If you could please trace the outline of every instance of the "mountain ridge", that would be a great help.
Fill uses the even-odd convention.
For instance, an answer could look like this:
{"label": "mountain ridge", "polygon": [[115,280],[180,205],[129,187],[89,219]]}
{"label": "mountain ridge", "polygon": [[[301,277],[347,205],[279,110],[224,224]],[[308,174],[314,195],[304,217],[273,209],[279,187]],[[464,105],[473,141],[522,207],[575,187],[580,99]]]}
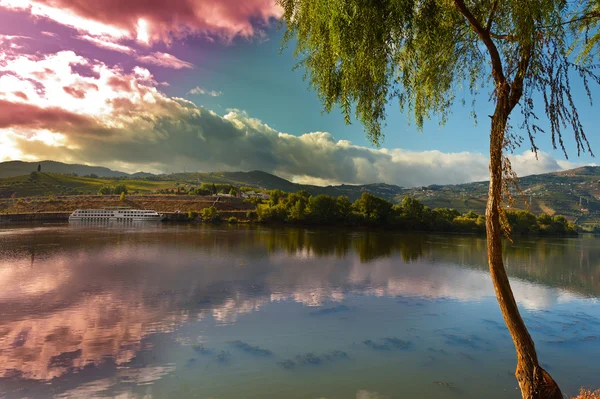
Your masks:
{"label": "mountain ridge", "polygon": [[[117,180],[140,181],[140,192],[150,192],[158,187],[174,187],[181,184],[193,186],[203,183],[225,184],[270,190],[277,189],[288,192],[305,190],[312,195],[324,194],[334,196],[345,195],[352,201],[360,197],[363,192],[368,192],[399,204],[405,196],[411,196],[418,199],[431,208],[444,207],[457,209],[462,212],[474,211],[480,214],[484,213],[487,196],[488,185],[487,181],[483,181],[449,185],[434,185],[406,188],[391,184],[379,183],[356,185],[349,184],[322,186],[295,183],[267,172],[256,170],[245,172],[192,172],[157,175],[143,172],[131,174],[97,166],[73,165],[52,161],[32,162],[10,161],[0,163],[0,192],[5,191],[3,196],[15,192],[20,196],[19,183],[11,181],[17,174],[29,176],[41,163],[43,172],[53,172],[67,175],[71,174],[104,176]],[[574,169],[527,176],[519,178],[519,185],[533,213],[561,214],[580,223],[600,224],[600,166],[584,166]],[[97,192],[97,185],[110,184],[110,181],[79,178],[78,182],[62,182],[60,187],[72,186],[74,191]],[[528,208],[518,191],[513,190],[513,195],[517,200],[513,206],[516,210]],[[28,195],[43,195],[52,189],[45,187],[45,191],[37,194],[35,190],[26,191]]]}

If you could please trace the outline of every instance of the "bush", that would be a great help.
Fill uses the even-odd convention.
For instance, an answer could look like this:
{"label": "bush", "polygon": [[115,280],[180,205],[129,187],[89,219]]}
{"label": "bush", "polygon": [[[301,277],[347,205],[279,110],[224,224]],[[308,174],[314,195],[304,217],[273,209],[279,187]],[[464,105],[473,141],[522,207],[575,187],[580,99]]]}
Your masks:
{"label": "bush", "polygon": [[255,221],[257,219],[257,215],[256,211],[247,211],[246,214],[246,218],[251,221]]}
{"label": "bush", "polygon": [[121,192],[120,199],[120,201],[125,201],[126,197],[125,192]]}
{"label": "bush", "polygon": [[284,204],[279,203],[275,206],[265,205],[258,206],[257,210],[258,222],[284,222],[286,218],[287,212]]}
{"label": "bush", "polygon": [[236,224],[238,222],[237,218],[232,216],[232,218],[231,216],[228,220],[228,223],[232,224]]}
{"label": "bush", "polygon": [[243,200],[243,203],[247,203],[251,204],[256,205],[262,204],[263,200],[261,198],[257,197],[251,197]]}
{"label": "bush", "polygon": [[202,218],[204,221],[211,222],[216,223],[214,222],[219,222],[221,219],[219,214],[217,210],[214,206],[209,206],[211,207],[205,208],[202,211]]}
{"label": "bush", "polygon": [[198,213],[194,211],[190,210],[189,212],[188,210],[188,219],[190,220],[194,220],[198,217]]}
{"label": "bush", "polygon": [[128,187],[124,184],[117,184],[112,190],[114,194],[127,194],[128,192]]}
{"label": "bush", "polygon": [[112,194],[112,190],[110,186],[105,185],[101,187],[98,192],[99,195],[108,195]]}

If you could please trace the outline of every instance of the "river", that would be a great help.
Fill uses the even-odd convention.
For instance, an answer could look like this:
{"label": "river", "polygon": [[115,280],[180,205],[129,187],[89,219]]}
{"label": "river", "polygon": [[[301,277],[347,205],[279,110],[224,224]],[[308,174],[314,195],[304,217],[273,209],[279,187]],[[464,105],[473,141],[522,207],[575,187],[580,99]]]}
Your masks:
{"label": "river", "polygon": [[[482,237],[339,229],[316,229],[152,224],[60,224],[39,226],[0,227],[0,398],[207,398],[217,399],[262,398],[363,399],[404,398],[520,398],[513,372],[517,361],[513,346],[501,317],[487,270],[485,241]],[[505,261],[515,294],[543,364],[567,393],[574,395],[580,386],[600,386],[600,240],[590,236],[578,238],[516,238],[514,243],[505,242]]]}

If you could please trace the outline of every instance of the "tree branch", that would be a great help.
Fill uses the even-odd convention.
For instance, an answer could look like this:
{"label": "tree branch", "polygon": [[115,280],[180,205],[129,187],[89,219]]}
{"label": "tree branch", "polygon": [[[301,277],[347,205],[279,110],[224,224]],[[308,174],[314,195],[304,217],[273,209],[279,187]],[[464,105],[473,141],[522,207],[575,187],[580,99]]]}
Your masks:
{"label": "tree branch", "polygon": [[477,34],[481,39],[488,50],[491,59],[492,67],[492,74],[496,84],[498,86],[505,83],[506,79],[504,75],[500,56],[496,46],[495,46],[489,33],[485,30],[466,6],[463,0],[454,0],[455,5],[459,12],[464,15],[467,20]]}
{"label": "tree branch", "polygon": [[493,32],[489,32],[489,33],[492,38],[509,41],[510,42],[517,42],[518,39],[513,35],[511,34],[497,34]]}
{"label": "tree branch", "polygon": [[488,32],[490,32],[493,21],[493,18],[495,14],[498,4],[498,0],[494,0],[491,7],[490,15],[489,15],[485,29]]}
{"label": "tree branch", "polygon": [[517,71],[512,83],[511,84],[511,92],[508,105],[510,112],[516,105],[519,101],[523,93],[523,84],[527,71],[533,50],[533,44],[525,44],[520,50],[520,58],[518,64]]}

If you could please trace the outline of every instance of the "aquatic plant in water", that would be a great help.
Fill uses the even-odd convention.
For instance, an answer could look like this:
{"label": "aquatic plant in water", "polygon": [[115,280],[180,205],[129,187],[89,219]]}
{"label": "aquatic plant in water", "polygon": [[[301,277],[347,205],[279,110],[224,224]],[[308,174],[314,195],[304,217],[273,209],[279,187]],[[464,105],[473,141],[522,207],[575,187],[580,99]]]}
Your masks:
{"label": "aquatic plant in water", "polygon": [[260,356],[270,356],[274,353],[267,349],[260,348],[259,346],[254,346],[239,340],[231,341],[228,343],[234,346],[234,347],[243,351],[250,354]]}
{"label": "aquatic plant in water", "polygon": [[193,350],[203,355],[213,354],[213,350],[205,347],[203,344],[199,344],[195,345],[192,345]]}
{"label": "aquatic plant in water", "polygon": [[301,354],[295,356],[295,360],[289,359],[276,363],[286,369],[290,369],[294,368],[298,365],[306,365],[311,366],[322,365],[322,364],[340,359],[346,359],[349,357],[347,353],[343,351],[338,350],[334,350],[320,355],[310,352],[305,353]]}
{"label": "aquatic plant in water", "polygon": [[349,307],[344,305],[339,305],[341,306],[337,306],[329,308],[325,308],[310,312],[310,315],[316,316],[332,314],[348,311],[351,309]]}
{"label": "aquatic plant in water", "polygon": [[230,355],[228,351],[226,351],[222,350],[215,358],[217,361],[221,362],[225,362],[229,360],[230,359]]}
{"label": "aquatic plant in water", "polygon": [[377,350],[386,351],[390,351],[398,349],[409,349],[412,345],[411,341],[407,341],[394,337],[388,337],[383,339],[378,342],[370,340],[363,341],[363,344],[372,349]]}

